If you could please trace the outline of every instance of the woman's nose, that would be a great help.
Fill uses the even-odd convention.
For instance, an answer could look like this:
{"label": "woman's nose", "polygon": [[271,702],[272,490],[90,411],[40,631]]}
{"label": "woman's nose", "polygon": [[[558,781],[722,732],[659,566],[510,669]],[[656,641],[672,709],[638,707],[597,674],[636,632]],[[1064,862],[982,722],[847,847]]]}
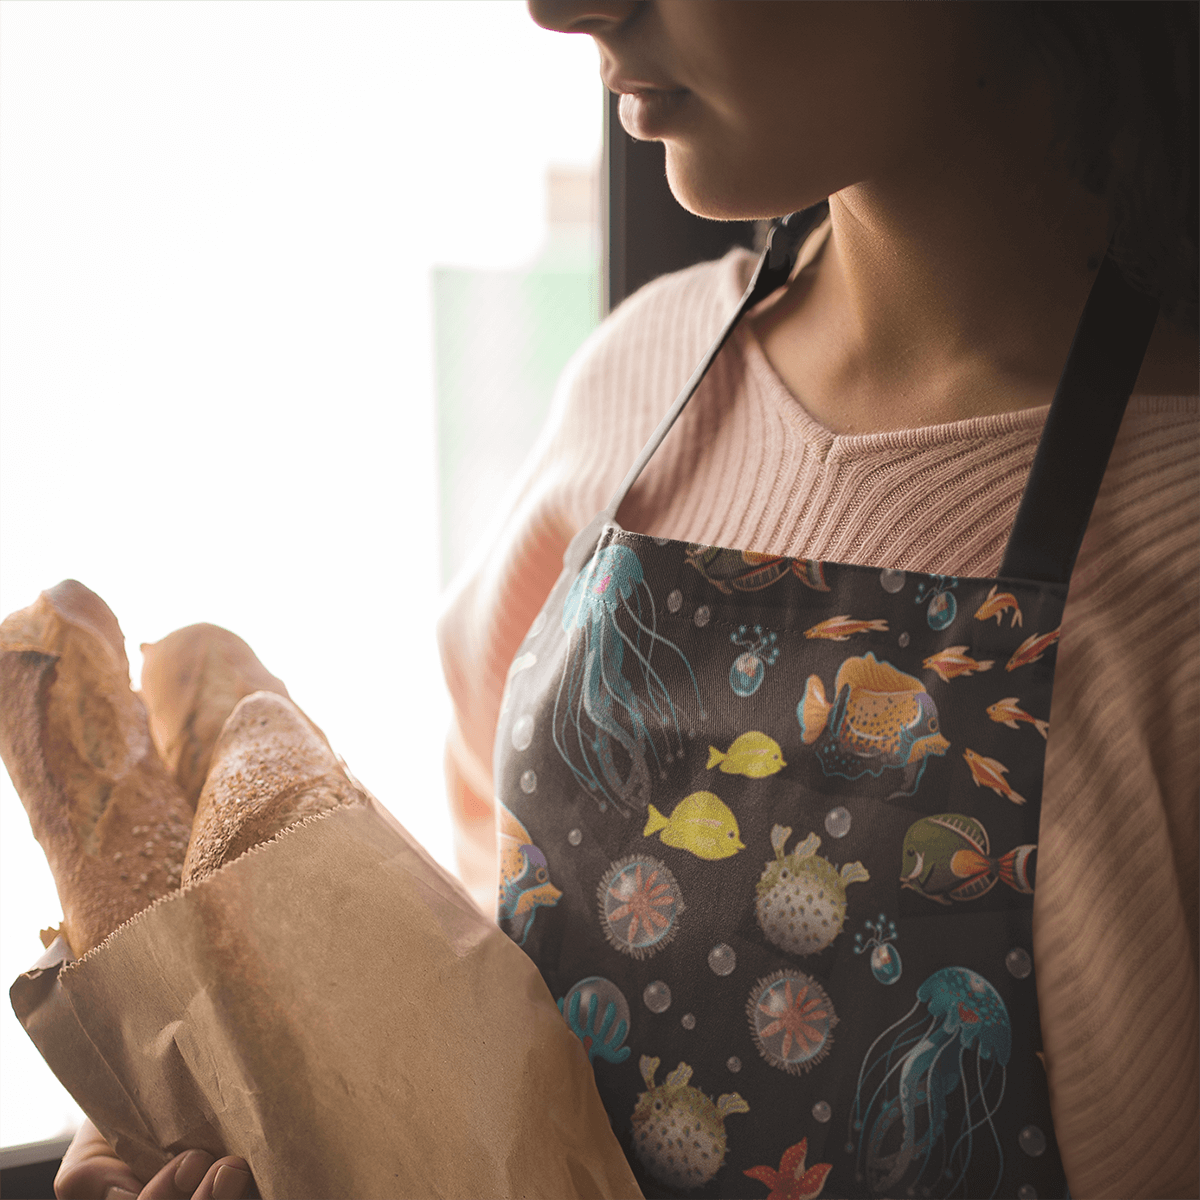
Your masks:
{"label": "woman's nose", "polygon": [[637,8],[649,0],[527,0],[530,13],[536,23],[545,28],[566,33],[602,34],[614,30],[630,17]]}

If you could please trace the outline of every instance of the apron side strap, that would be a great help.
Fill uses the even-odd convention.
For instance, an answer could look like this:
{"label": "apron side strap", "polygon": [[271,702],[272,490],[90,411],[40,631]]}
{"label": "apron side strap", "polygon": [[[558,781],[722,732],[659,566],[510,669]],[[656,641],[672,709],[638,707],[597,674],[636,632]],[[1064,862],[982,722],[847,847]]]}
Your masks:
{"label": "apron side strap", "polygon": [[564,557],[565,566],[576,571],[587,561],[605,525],[616,525],[616,514],[621,504],[693,395],[720,351],[745,313],[787,282],[805,239],[827,214],[826,201],[789,215],[774,226],[751,280],[736,309],[696,368],[647,442],[608,504],[572,541]]}
{"label": "apron side strap", "polygon": [[1068,584],[1130,395],[1135,384],[1158,313],[1158,302],[1131,287],[1110,255],[1106,254],[1087,300],[1044,427],[1000,568],[999,577]]}

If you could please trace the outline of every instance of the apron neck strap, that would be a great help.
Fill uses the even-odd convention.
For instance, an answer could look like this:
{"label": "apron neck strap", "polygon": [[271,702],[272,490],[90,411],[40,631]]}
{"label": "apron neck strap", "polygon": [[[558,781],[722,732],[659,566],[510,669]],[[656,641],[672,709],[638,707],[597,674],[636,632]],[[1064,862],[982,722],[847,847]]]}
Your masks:
{"label": "apron neck strap", "polygon": [[772,226],[767,244],[750,282],[737,307],[662,419],[607,505],[572,540],[564,556],[565,567],[576,572],[592,553],[605,526],[616,526],[616,513],[629,492],[691,398],[736,326],[746,313],[788,281],[804,241],[827,213],[827,203],[823,201],[807,209],[789,215]]}
{"label": "apron neck strap", "polygon": [[1130,286],[1114,261],[1109,248],[1089,293],[1041,437],[1000,568],[1000,577],[1068,584],[1130,394],[1133,390],[1157,316],[1159,303]]}

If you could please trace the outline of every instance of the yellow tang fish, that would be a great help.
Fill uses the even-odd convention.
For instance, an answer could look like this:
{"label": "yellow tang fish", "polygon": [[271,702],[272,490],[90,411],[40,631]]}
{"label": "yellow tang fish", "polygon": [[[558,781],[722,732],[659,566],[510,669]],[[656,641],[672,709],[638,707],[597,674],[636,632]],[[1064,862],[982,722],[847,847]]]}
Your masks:
{"label": "yellow tang fish", "polygon": [[783,760],[781,749],[777,742],[767,735],[756,731],[747,731],[734,740],[728,751],[723,753],[715,747],[709,746],[709,757],[706,769],[710,770],[719,764],[722,772],[728,774],[739,774],[752,778],[763,778],[776,773],[788,764]]}
{"label": "yellow tang fish", "polygon": [[745,848],[739,837],[738,823],[731,810],[714,793],[701,791],[692,794],[679,802],[669,818],[665,817],[651,804],[648,809],[649,816],[643,832],[644,838],[660,832],[662,844],[687,851],[702,859],[715,860],[730,857]]}

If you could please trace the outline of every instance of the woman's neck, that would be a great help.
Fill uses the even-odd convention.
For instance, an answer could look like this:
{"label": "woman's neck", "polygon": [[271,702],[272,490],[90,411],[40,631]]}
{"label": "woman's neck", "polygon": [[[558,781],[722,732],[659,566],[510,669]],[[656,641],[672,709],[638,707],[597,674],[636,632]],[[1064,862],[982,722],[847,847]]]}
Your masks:
{"label": "woman's neck", "polygon": [[[924,160],[908,153],[880,178],[850,186],[830,196],[830,234],[818,257],[751,319],[772,366],[811,416],[837,433],[864,433],[934,424],[1049,404],[1107,242],[1107,206],[1068,177],[1045,151],[1050,136],[1047,98],[1032,87],[1021,100],[961,113],[961,127],[930,138]],[[1195,340],[1159,321],[1136,391],[1195,393],[1198,350]]]}

